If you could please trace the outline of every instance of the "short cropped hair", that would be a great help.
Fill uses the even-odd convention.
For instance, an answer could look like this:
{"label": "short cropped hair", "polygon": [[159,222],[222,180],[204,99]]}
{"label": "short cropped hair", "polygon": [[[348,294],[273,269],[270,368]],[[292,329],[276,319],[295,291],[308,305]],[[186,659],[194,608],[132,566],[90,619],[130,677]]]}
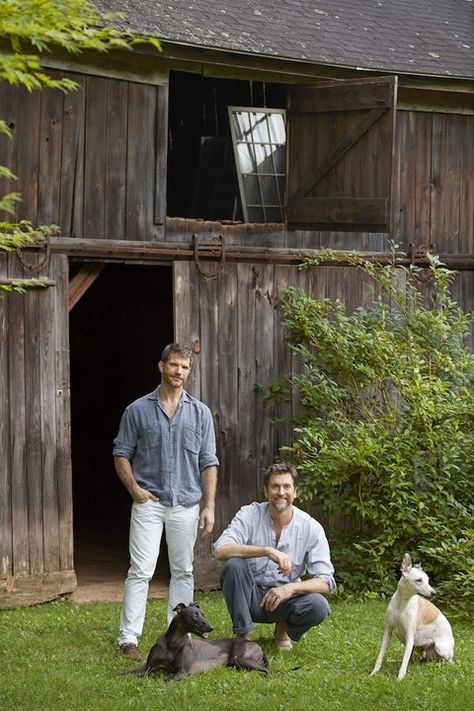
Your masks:
{"label": "short cropped hair", "polygon": [[171,343],[166,346],[163,350],[160,360],[164,363],[170,358],[170,354],[173,353],[182,357],[190,359],[190,365],[193,359],[193,354],[192,350],[190,346],[186,344],[175,343]]}
{"label": "short cropped hair", "polygon": [[269,467],[265,473],[263,483],[264,487],[267,487],[270,479],[272,475],[290,474],[293,480],[293,483],[296,489],[298,474],[296,468],[291,465],[284,463],[274,464]]}

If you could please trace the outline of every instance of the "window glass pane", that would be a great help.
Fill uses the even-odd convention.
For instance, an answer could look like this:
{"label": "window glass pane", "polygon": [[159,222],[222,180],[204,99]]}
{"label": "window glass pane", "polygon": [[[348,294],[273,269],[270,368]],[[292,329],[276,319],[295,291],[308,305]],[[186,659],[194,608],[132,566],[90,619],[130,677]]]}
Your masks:
{"label": "window glass pane", "polygon": [[266,222],[273,222],[280,223],[284,222],[283,210],[280,208],[270,208],[266,207]]}
{"label": "window glass pane", "polygon": [[263,176],[261,179],[263,199],[263,203],[268,206],[279,206],[279,197],[277,187],[277,182],[275,176]]}
{"label": "window glass pane", "polygon": [[285,163],[286,157],[285,146],[278,146],[273,152],[273,156],[275,167],[276,172],[280,174],[285,175],[286,171],[286,167]]}
{"label": "window glass pane", "polygon": [[284,119],[284,115],[280,113],[275,113],[270,115],[270,119],[268,123],[271,142],[275,144],[285,144],[286,140],[286,136]]}
{"label": "window glass pane", "polygon": [[255,144],[255,154],[256,158],[257,172],[261,174],[264,173],[273,173],[272,151],[270,145],[266,144]]}
{"label": "window glass pane", "polygon": [[238,168],[241,173],[251,173],[256,172],[256,162],[254,154],[254,149],[252,145],[242,143],[237,144],[238,160]]}
{"label": "window glass pane", "polygon": [[269,142],[269,137],[267,119],[267,114],[260,113],[256,113],[252,115],[253,133],[253,138],[254,142],[267,143]]}
{"label": "window glass pane", "polygon": [[265,221],[265,217],[262,208],[249,207],[248,210],[248,221],[251,222],[263,222]]}
{"label": "window glass pane", "polygon": [[261,192],[257,176],[248,175],[243,176],[245,197],[247,205],[262,205],[262,199]]}
{"label": "window glass pane", "polygon": [[280,109],[259,109],[235,107],[229,107],[230,124],[234,148],[234,152],[239,182],[244,219],[254,222],[267,220],[280,222],[283,218],[283,209],[285,174],[285,140],[285,112]]}

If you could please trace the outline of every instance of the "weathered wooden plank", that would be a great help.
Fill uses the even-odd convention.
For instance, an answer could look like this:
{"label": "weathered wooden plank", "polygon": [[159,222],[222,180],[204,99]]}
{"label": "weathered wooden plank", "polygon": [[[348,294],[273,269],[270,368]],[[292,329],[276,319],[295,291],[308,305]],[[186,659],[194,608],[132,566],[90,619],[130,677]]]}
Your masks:
{"label": "weathered wooden plank", "polygon": [[[42,100],[42,95],[40,91],[28,92],[22,89],[19,93],[19,111],[17,125],[17,138],[18,142],[17,151],[17,172],[18,178],[16,189],[21,193],[21,202],[18,207],[17,213],[20,219],[31,220],[34,225],[38,223],[38,203],[39,193],[42,188],[39,175],[40,145],[44,137],[40,138],[40,123]],[[54,132],[57,133],[57,125]]]}
{"label": "weathered wooden plank", "polygon": [[473,138],[474,134],[474,117],[465,117],[463,121],[463,126],[461,152],[461,159],[462,163],[461,172],[460,195],[461,206],[460,227],[460,252],[474,254],[474,142]]}
{"label": "weathered wooden plank", "polygon": [[[280,377],[288,377],[293,371],[293,360],[291,351],[286,342],[282,319],[283,314],[278,307],[284,291],[289,287],[298,287],[298,275],[296,270],[290,266],[275,265],[274,270],[274,277],[273,300],[275,325],[274,332],[274,352],[275,356],[274,367],[274,378]],[[292,426],[287,422],[274,425],[274,442],[275,452],[278,452],[280,447],[289,443],[292,438]],[[292,417],[292,400],[275,406],[275,417],[287,420]]]}
{"label": "weathered wooden plank", "polygon": [[219,279],[204,279],[194,267],[191,278],[197,288],[190,298],[195,298],[199,292],[200,316],[200,359],[202,371],[201,384],[201,398],[211,409],[215,417],[216,433],[219,451],[220,450],[221,426],[218,380],[219,367],[218,332],[220,327],[218,306],[219,302]]}
{"label": "weathered wooden plank", "polygon": [[193,366],[186,387],[195,397],[201,398],[201,370],[202,366],[201,353],[202,346],[201,339],[201,328],[199,282],[198,275],[193,262],[173,262],[173,272],[174,294],[173,304],[174,316],[174,341],[181,343],[188,343],[192,347],[196,354],[193,361]]}
{"label": "weathered wooden plank", "polygon": [[[41,455],[43,546],[43,568],[45,573],[56,573],[59,569],[59,530],[58,499],[56,461],[56,448],[58,436],[56,425],[56,385],[55,360],[56,356],[55,307],[55,302],[58,296],[54,287],[43,291],[39,296],[39,316],[40,320],[39,343],[39,352],[40,382],[38,383],[37,396],[40,401],[41,423]],[[55,278],[55,264],[62,259],[54,256],[49,265],[49,277]]]}
{"label": "weathered wooden plank", "polygon": [[[158,164],[157,165],[158,157],[157,153],[158,145],[158,130],[157,126],[158,98],[159,89],[155,87],[147,87],[146,116],[146,127],[143,139],[147,147],[146,161],[144,165],[144,174],[143,179],[146,186],[145,215],[143,239],[150,241],[158,239],[163,234],[163,230],[155,228],[156,196],[156,183]],[[166,172],[165,175],[165,184],[166,186]]]}
{"label": "weathered wooden plank", "polygon": [[149,117],[150,87],[132,83],[129,86],[128,123],[127,156],[126,212],[126,240],[145,239],[146,229],[147,201],[152,198],[153,192],[147,182],[147,164],[150,148],[147,143]]}
{"label": "weathered wooden plank", "polygon": [[[156,168],[155,189],[154,212],[154,223],[157,225],[164,225],[166,217],[166,187],[167,165],[168,141],[169,90],[167,85],[158,88],[157,93],[156,146]],[[162,235],[165,230],[161,230]]]}
{"label": "weathered wooden plank", "polygon": [[76,577],[72,570],[44,574],[34,575],[23,578],[15,578],[13,590],[4,582],[0,580],[0,608],[7,608],[22,607],[41,603],[52,600],[65,593],[72,592],[76,586]]}
{"label": "weathered wooden plank", "polygon": [[349,80],[342,82],[325,82],[317,86],[292,88],[290,106],[290,113],[311,113],[337,111],[351,111],[365,109],[390,107],[393,103],[397,82],[395,77],[381,77],[359,80]]}
{"label": "weathered wooden plank", "polygon": [[[457,116],[451,116],[446,121],[447,127],[446,184],[444,196],[445,206],[445,227],[446,251],[455,254],[459,253],[461,245],[460,232],[461,195],[461,183],[462,161],[461,151],[462,143],[462,129],[463,117]],[[474,134],[472,137],[474,141]]]}
{"label": "weathered wooden plank", "polygon": [[[255,389],[257,379],[256,372],[256,334],[254,284],[254,268],[250,265],[237,264],[238,292],[238,338],[236,352],[238,371],[238,389],[237,396],[238,418],[238,444],[236,457],[237,469],[241,474],[241,483],[240,502],[249,503],[257,498],[258,464],[256,445],[256,434],[255,427],[256,417],[257,395]],[[226,509],[227,516],[233,515],[232,508],[236,506],[232,501],[228,501]],[[228,521],[223,521],[224,526]]]}
{"label": "weathered wooden plank", "polygon": [[[4,134],[0,134],[0,164],[8,168],[16,177],[18,170],[17,157],[18,139],[19,97],[19,91],[18,87],[12,87],[4,82],[0,82],[0,93],[1,117],[6,123],[12,134],[11,139]],[[0,195],[4,195],[11,192],[18,192],[18,187],[16,179],[0,177]],[[11,217],[0,213],[2,219],[11,219]]]}
{"label": "weathered wooden plank", "polygon": [[88,77],[86,85],[86,107],[85,130],[86,141],[85,148],[83,189],[84,193],[84,234],[93,235],[95,239],[103,239],[105,235],[105,202],[104,198],[106,178],[107,115],[107,85],[105,79],[92,77]]}
{"label": "weathered wooden plank", "polygon": [[411,113],[405,113],[401,120],[402,125],[401,136],[403,148],[403,156],[400,165],[400,199],[401,203],[400,226],[401,233],[404,235],[404,241],[407,246],[414,243],[415,237],[415,210],[416,188],[415,161],[416,152],[415,137],[415,114]]}
{"label": "weathered wooden plank", "polygon": [[[0,450],[2,454],[0,461],[0,580],[11,579],[13,571],[12,524],[11,479],[11,464],[10,431],[9,422],[10,418],[9,383],[9,345],[10,337],[8,315],[8,307],[11,294],[0,291]],[[7,260],[4,256],[0,261],[0,276],[7,276]]]}
{"label": "weathered wooden plank", "polygon": [[54,275],[56,283],[53,318],[56,343],[55,364],[55,408],[57,440],[55,449],[56,453],[55,465],[56,469],[58,510],[59,552],[59,567],[61,571],[66,571],[66,580],[60,583],[64,586],[61,592],[67,592],[67,586],[73,590],[75,586],[75,577],[73,569],[73,507],[71,457],[70,422],[69,323],[67,310],[68,266],[67,258],[60,256],[54,260]]}
{"label": "weathered wooden plank", "polygon": [[[189,291],[189,306],[187,322],[187,333],[183,335],[183,339],[201,350],[195,359],[194,374],[194,394],[202,400],[210,409],[213,415],[216,434],[217,451],[220,463],[216,509],[216,527],[219,528],[222,515],[222,507],[226,489],[226,467],[222,433],[224,418],[219,399],[219,296],[219,279],[205,279],[198,271],[193,263],[188,263],[186,287],[193,286]],[[218,583],[217,565],[211,555],[211,546],[215,534],[210,537],[198,537],[195,550],[196,561],[195,578],[197,587],[209,587]]]}
{"label": "weathered wooden plank", "polygon": [[59,206],[61,163],[62,131],[63,105],[64,97],[62,92],[47,89],[41,93],[41,111],[39,145],[38,196],[38,204],[37,219],[40,224],[59,224]]}
{"label": "weathered wooden plank", "polygon": [[354,198],[347,197],[327,198],[307,197],[293,200],[288,207],[288,219],[291,224],[302,229],[304,225],[310,229],[322,229],[330,226],[334,229],[339,229],[345,225],[351,225],[356,222],[361,225],[361,230],[375,228],[383,229],[384,225],[389,218],[389,199],[384,197]]}
{"label": "weathered wooden plank", "polygon": [[[12,521],[12,571],[15,578],[22,578],[30,573],[29,534],[29,494],[27,468],[26,391],[25,364],[25,299],[24,295],[11,293],[8,298],[8,315],[10,332],[8,377],[11,396],[9,413],[10,425],[10,444],[11,458],[10,462]],[[9,265],[9,276],[22,278],[27,275],[15,255],[10,255],[8,259]]]}
{"label": "weathered wooden plank", "polygon": [[63,111],[62,150],[60,189],[59,222],[62,234],[72,237],[83,237],[84,155],[86,96],[86,84],[84,76],[75,74],[69,77],[79,84],[78,90],[65,95]]}
{"label": "weathered wooden plank", "polygon": [[116,239],[125,239],[126,170],[127,118],[128,94],[128,83],[121,81],[107,80],[107,130],[105,164],[105,237]]}
{"label": "weathered wooden plank", "polygon": [[111,79],[130,81],[149,84],[164,85],[168,84],[168,70],[162,66],[162,62],[157,62],[157,54],[145,54],[138,51],[130,52],[107,52],[106,55],[91,51],[82,52],[78,55],[73,56],[69,53],[63,52],[60,48],[56,48],[54,56],[43,55],[41,59],[42,65],[72,73],[104,77]]}
{"label": "weathered wooden plank", "polygon": [[224,473],[227,490],[231,499],[239,498],[239,491],[241,484],[241,476],[239,471],[235,466],[238,456],[238,412],[237,408],[238,398],[238,364],[236,358],[238,337],[237,324],[237,270],[236,265],[226,265],[218,280],[218,291],[219,327],[216,333],[217,337],[219,370],[218,379],[218,395],[220,418],[219,430],[221,459],[222,469]]}
{"label": "weathered wooden plank", "polygon": [[443,245],[444,252],[444,245],[448,246],[445,233],[445,204],[444,202],[445,190],[447,150],[446,129],[446,118],[441,115],[433,115],[432,144],[431,193],[431,241],[438,251],[438,245]]}
{"label": "weathered wooden plank", "polygon": [[[256,346],[255,353],[257,382],[265,385],[273,381],[274,373],[274,324],[275,316],[272,298],[274,283],[274,266],[254,266],[255,327],[256,331]],[[272,402],[265,402],[263,397],[260,393],[257,399],[257,415],[255,421],[257,459],[258,463],[258,490],[261,491],[262,481],[262,475],[265,469],[273,463],[274,453],[272,425],[273,409]]]}
{"label": "weathered wooden plank", "polygon": [[43,463],[42,430],[40,391],[41,376],[40,355],[40,332],[43,325],[41,321],[40,301],[42,294],[35,292],[28,292],[23,295],[25,312],[25,368],[23,377],[25,378],[26,463],[27,473],[29,573],[34,575],[44,573],[43,546],[43,476],[42,467]]}
{"label": "weathered wooden plank", "polygon": [[[414,242],[417,246],[430,244],[430,200],[431,178],[431,141],[432,117],[428,113],[415,114],[415,124],[414,131],[415,135],[414,172],[414,178],[416,186],[414,213]],[[411,196],[407,196],[408,201]]]}

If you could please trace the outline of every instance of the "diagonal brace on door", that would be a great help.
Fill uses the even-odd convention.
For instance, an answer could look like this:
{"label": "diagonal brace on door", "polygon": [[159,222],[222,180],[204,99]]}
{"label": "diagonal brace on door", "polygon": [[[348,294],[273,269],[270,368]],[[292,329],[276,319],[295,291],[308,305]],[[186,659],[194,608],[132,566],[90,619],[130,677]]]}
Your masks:
{"label": "diagonal brace on door", "polygon": [[337,163],[367,132],[379,119],[387,110],[387,108],[375,108],[370,111],[334,149],[326,158],[315,173],[302,186],[292,197],[294,199],[307,197],[313,188],[317,186],[322,179]]}

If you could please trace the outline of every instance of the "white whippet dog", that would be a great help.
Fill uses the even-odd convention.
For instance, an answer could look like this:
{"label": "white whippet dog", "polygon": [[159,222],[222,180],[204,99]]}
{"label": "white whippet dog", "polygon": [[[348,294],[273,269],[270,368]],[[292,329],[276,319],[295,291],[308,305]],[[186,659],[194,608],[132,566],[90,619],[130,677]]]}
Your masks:
{"label": "white whippet dog", "polygon": [[413,565],[409,554],[405,554],[401,564],[401,571],[402,575],[397,588],[389,603],[386,615],[386,627],[378,656],[371,674],[376,674],[380,669],[393,631],[405,647],[403,658],[398,675],[398,680],[404,679],[414,647],[422,652],[422,658],[428,660],[443,659],[452,663],[454,650],[454,640],[450,623],[437,607],[427,599],[433,596],[436,591],[430,586],[428,576],[420,566]]}

